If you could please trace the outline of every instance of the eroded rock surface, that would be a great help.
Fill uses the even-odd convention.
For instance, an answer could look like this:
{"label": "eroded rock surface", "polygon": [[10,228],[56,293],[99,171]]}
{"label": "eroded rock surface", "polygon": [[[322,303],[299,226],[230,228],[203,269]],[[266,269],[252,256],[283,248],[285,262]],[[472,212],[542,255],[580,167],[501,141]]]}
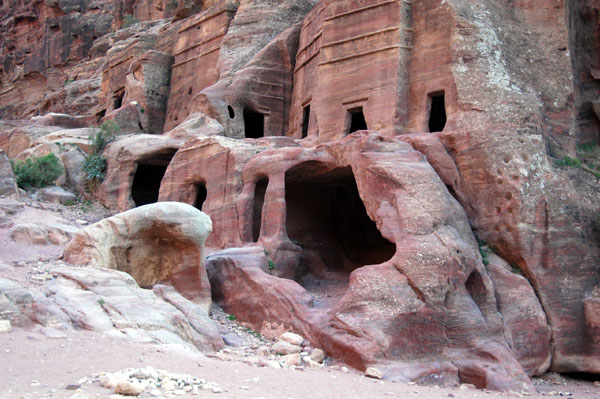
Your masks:
{"label": "eroded rock surface", "polygon": [[[241,319],[259,329],[273,324],[294,330],[332,356],[363,370],[373,366],[381,377],[441,384],[467,383],[482,387],[520,390],[532,375],[550,371],[600,373],[599,226],[599,86],[597,1],[563,2],[430,0],[417,2],[372,0],[358,2],[337,0],[268,2],[264,1],[159,1],[128,2],[4,4],[1,83],[0,116],[32,120],[0,123],[0,148],[13,158],[59,153],[66,167],[65,185],[84,187],[76,171],[89,147],[85,126],[111,119],[121,125],[123,137],[108,145],[106,179],[93,195],[110,209],[120,211],[158,201],[180,201],[210,214],[214,232],[207,239],[213,296]],[[183,282],[202,261],[202,253],[189,252],[195,239],[169,230],[161,237],[129,220],[105,224],[138,235],[130,247],[117,246],[121,231],[105,229],[78,241],[81,259],[131,271],[144,287],[167,280],[184,295],[205,303],[209,296],[205,275]],[[495,251],[484,268],[478,246]],[[159,251],[176,261],[147,261]],[[63,154],[64,145],[79,147]]]}
{"label": "eroded rock surface", "polygon": [[203,307],[187,300],[175,292],[172,287],[156,285],[154,290],[141,289],[132,277],[122,272],[107,269],[72,267],[62,265],[50,269],[51,281],[46,282],[44,292],[23,288],[18,284],[6,279],[0,279],[0,314],[14,325],[21,326],[35,322],[47,327],[61,330],[82,329],[103,332],[141,342],[152,342],[181,345],[191,350],[213,351],[224,345],[216,327]]}
{"label": "eroded rock surface", "polygon": [[131,274],[141,287],[149,288],[159,283],[169,283],[179,292],[188,298],[193,300],[207,312],[211,306],[210,287],[204,265],[204,242],[212,230],[210,218],[205,214],[186,204],[171,202],[163,202],[133,209],[114,216],[87,227],[75,235],[65,250],[64,259],[70,263],[85,266],[93,266],[119,270]]}

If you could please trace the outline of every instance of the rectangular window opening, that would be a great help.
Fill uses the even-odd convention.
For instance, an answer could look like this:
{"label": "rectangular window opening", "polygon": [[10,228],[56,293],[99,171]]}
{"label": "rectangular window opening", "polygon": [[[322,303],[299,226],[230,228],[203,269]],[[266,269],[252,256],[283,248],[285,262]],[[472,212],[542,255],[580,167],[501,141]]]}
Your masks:
{"label": "rectangular window opening", "polygon": [[310,117],[310,103],[303,108],[302,129],[302,138],[306,138],[308,134],[309,123]]}
{"label": "rectangular window opening", "polygon": [[429,118],[428,122],[429,132],[440,132],[444,129],[447,119],[446,115],[445,102],[445,93],[443,90],[428,94],[429,114]]}
{"label": "rectangular window opening", "polygon": [[348,113],[347,117],[349,121],[348,125],[347,134],[350,134],[357,131],[362,130],[368,130],[367,124],[364,115],[362,106],[354,108],[348,109],[347,113]]}
{"label": "rectangular window opening", "polygon": [[264,136],[264,114],[258,112],[248,108],[244,108],[243,112],[245,131],[245,138],[259,138]]}

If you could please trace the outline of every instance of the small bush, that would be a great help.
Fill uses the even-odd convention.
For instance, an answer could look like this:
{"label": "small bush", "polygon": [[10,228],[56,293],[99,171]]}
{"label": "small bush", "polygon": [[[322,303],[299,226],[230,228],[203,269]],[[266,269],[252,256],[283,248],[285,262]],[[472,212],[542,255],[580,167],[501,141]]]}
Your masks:
{"label": "small bush", "polygon": [[114,121],[106,121],[100,125],[95,135],[90,135],[88,138],[90,141],[92,148],[92,153],[87,156],[82,166],[82,169],[85,174],[86,184],[87,191],[91,191],[101,183],[105,176],[106,164],[106,159],[101,156],[102,153],[107,144],[115,138],[115,134],[121,129]]}
{"label": "small bush", "polygon": [[594,144],[588,144],[581,144],[577,146],[577,151],[586,153],[593,152],[597,151],[598,148],[599,147]]}
{"label": "small bush", "polygon": [[60,160],[52,153],[46,154],[48,155],[38,157],[28,158],[24,161],[19,161],[11,160],[11,164],[15,175],[18,186],[22,188],[35,187],[44,187],[53,184],[58,177],[64,172]]}
{"label": "small bush", "polygon": [[236,320],[236,316],[233,314],[228,314],[226,317],[227,319],[231,321],[235,321]]}
{"label": "small bush", "polygon": [[564,166],[577,167],[581,167],[582,162],[578,159],[569,157],[570,156],[564,156],[563,158],[555,161],[555,166]]}
{"label": "small bush", "polygon": [[481,240],[478,240],[479,251],[482,258],[482,262],[485,267],[489,264],[488,254],[489,252],[489,248],[485,242]]}

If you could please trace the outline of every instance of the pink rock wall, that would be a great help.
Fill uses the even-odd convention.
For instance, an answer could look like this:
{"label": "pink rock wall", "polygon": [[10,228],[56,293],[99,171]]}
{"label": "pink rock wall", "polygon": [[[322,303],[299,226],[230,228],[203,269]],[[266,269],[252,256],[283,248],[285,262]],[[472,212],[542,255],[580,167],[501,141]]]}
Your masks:
{"label": "pink rock wall", "polygon": [[412,22],[409,3],[399,1],[337,2],[324,2],[312,11],[311,18],[305,21],[301,35],[297,66],[295,73],[297,84],[294,89],[289,135],[301,139],[305,107],[312,104],[311,110],[315,115],[309,117],[308,129],[314,136],[317,131],[312,125],[318,125],[319,143],[344,136],[350,129],[352,114],[362,109],[367,127],[383,134],[395,134],[400,124],[406,121],[406,94],[403,88],[408,80],[408,67],[412,45]]}
{"label": "pink rock wall", "polygon": [[[193,98],[204,89],[217,81],[219,77],[217,66],[221,40],[227,31],[235,10],[226,2],[222,2],[209,9],[188,19],[182,24],[177,33],[177,42],[173,52],[175,58],[173,66],[172,81],[167,112],[168,116],[163,131],[169,131],[183,121],[190,114],[196,111]],[[199,75],[197,71],[202,71]]]}

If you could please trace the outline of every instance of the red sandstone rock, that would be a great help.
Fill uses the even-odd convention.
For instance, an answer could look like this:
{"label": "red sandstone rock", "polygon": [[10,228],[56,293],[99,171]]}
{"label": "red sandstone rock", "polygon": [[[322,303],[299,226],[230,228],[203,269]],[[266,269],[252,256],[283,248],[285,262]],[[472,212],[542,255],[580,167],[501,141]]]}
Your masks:
{"label": "red sandstone rock", "polygon": [[[171,159],[181,145],[181,141],[170,139],[164,136],[148,135],[129,135],[120,137],[108,145],[103,154],[107,159],[107,167],[104,180],[95,193],[98,199],[108,208],[120,211],[125,211],[133,207],[154,202],[158,199],[158,192],[164,172]],[[144,171],[143,176],[136,182],[135,177],[138,171]]]}
{"label": "red sandstone rock", "polygon": [[[235,9],[230,2],[219,2],[214,6],[184,21],[177,32],[177,41],[173,51],[174,59],[167,114],[164,130],[168,131],[185,120],[188,115],[197,111],[194,107],[194,97],[202,90],[216,82],[220,76],[217,67],[221,41],[228,30],[230,21],[234,15]],[[196,71],[203,71],[198,75]]]}
{"label": "red sandstone rock", "polygon": [[[549,359],[543,317],[526,282],[493,263],[489,273],[481,266],[471,230],[531,281],[551,329],[551,370],[600,373],[599,308],[598,182],[588,168],[557,168],[552,158],[574,153],[578,144],[598,142],[598,43],[597,1],[564,2],[424,0],[419,2],[322,0],[308,13],[311,3],[244,1],[240,3],[179,1],[176,8],[164,0],[124,1],[82,4],[70,2],[3,3],[1,22],[0,117],[22,118],[53,111],[77,114],[82,118],[43,116],[36,124],[59,125],[119,117],[135,131],[158,133],[164,117],[166,136],[131,136],[109,146],[107,178],[96,193],[104,204],[120,211],[158,198],[197,204],[214,218],[214,231],[207,243],[219,248],[249,245],[254,249],[228,250],[213,258],[221,298],[243,321],[286,323],[335,356],[361,368],[373,364],[395,379],[440,383],[463,381],[503,390],[527,379],[517,359],[529,374],[541,373]],[[85,149],[81,132],[11,120],[0,126],[0,146],[11,158],[45,154],[71,142]],[[242,137],[249,122],[243,120],[246,106],[263,115],[263,134],[289,137],[241,141],[212,136]],[[100,36],[122,26],[126,15],[145,21],[177,15],[178,22],[146,22]],[[515,314],[503,298],[516,289],[529,311]],[[350,129],[378,129],[341,140]],[[524,319],[531,320],[530,329],[519,328]],[[140,110],[126,115],[135,100]],[[123,109],[110,116],[119,99]],[[304,18],[299,34],[294,24]],[[374,229],[361,231],[374,220]],[[102,86],[96,70],[103,70]]]}
{"label": "red sandstone rock", "polygon": [[529,375],[541,375],[549,368],[551,359],[550,344],[550,332],[545,314],[542,307],[537,298],[533,289],[525,278],[511,271],[510,266],[496,255],[490,254],[487,270],[493,282],[499,309],[502,316],[504,328],[504,333],[511,348],[520,363]]}
{"label": "red sandstone rock", "polygon": [[[427,381],[431,374],[440,375],[439,383],[468,382],[495,389],[524,388],[528,380],[504,339],[491,281],[480,262],[476,244],[463,212],[422,156],[405,143],[387,140],[373,134],[357,134],[311,149],[292,146],[264,151],[250,159],[243,168],[244,187],[237,207],[243,225],[241,236],[247,243],[253,240],[249,227],[260,220],[253,217],[253,205],[260,197],[243,194],[256,192],[256,184],[262,176],[268,176],[258,243],[268,249],[268,259],[257,249],[251,262],[246,252],[227,251],[210,256],[208,263],[215,293],[229,311],[256,325],[267,321],[287,324],[327,352],[362,370],[373,364],[386,372],[386,378]],[[284,304],[294,304],[292,312],[279,301],[244,301],[232,290],[241,284],[257,298],[264,298],[267,285],[285,299]],[[285,285],[268,273],[302,282],[307,291],[291,281]],[[357,185],[360,206],[351,205],[353,183]],[[323,292],[335,293],[334,299],[318,298]],[[335,196],[343,193],[344,202],[336,202]],[[313,297],[312,301],[298,299],[309,294]],[[320,203],[309,203],[318,194]],[[251,274],[245,264],[254,264]],[[327,219],[338,221],[328,226]],[[349,287],[343,280],[349,276]]]}
{"label": "red sandstone rock", "polygon": [[[322,142],[342,137],[351,130],[366,129],[376,130],[385,135],[397,133],[400,125],[405,123],[406,104],[405,97],[412,43],[411,2],[371,0],[366,2],[326,1],[320,2],[304,21],[300,39],[300,45],[295,68],[295,82],[290,121],[289,134],[296,138],[311,136]],[[351,121],[361,114],[367,126],[354,126]]]}

